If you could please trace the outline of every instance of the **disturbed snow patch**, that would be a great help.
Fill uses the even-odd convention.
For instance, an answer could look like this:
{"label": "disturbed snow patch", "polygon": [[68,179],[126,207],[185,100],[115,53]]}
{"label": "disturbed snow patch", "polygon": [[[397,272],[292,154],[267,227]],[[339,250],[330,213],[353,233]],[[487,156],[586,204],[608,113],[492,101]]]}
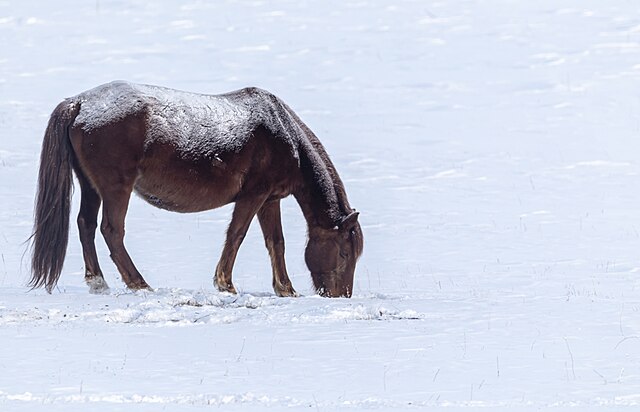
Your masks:
{"label": "disturbed snow patch", "polygon": [[169,396],[154,394],[135,394],[131,395],[111,394],[98,394],[88,395],[80,394],[55,396],[50,394],[44,395],[39,395],[29,392],[13,394],[0,391],[0,401],[6,402],[10,401],[17,402],[44,404],[163,404],[201,406],[217,406],[239,404],[251,404],[263,406],[290,406],[303,405],[302,401],[291,398],[284,398],[270,397],[263,395],[256,395],[252,393],[212,395],[181,395]]}
{"label": "disturbed snow patch", "polygon": [[361,298],[345,299],[328,299],[314,296],[296,298],[282,298],[272,295],[246,294],[234,295],[209,291],[192,291],[180,289],[160,289],[153,292],[121,293],[98,301],[84,300],[81,304],[73,303],[74,299],[67,300],[63,305],[58,301],[41,301],[39,307],[25,308],[0,308],[0,325],[17,324],[25,322],[55,324],[82,321],[94,321],[118,324],[154,325],[163,326],[169,325],[184,326],[188,325],[245,322],[293,323],[319,323],[353,321],[370,321],[421,320],[426,318],[425,314],[407,307],[411,303],[405,302],[403,297],[379,296],[365,296]]}

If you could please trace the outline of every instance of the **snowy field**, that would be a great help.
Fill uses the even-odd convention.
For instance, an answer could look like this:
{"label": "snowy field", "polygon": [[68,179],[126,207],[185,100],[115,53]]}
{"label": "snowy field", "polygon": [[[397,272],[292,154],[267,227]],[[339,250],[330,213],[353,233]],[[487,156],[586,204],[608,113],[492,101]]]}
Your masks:
{"label": "snowy field", "polygon": [[[626,0],[340,1],[4,1],[0,2],[0,411],[96,411],[305,410],[562,411],[640,411],[640,3]],[[363,225],[366,251],[357,268],[353,299],[326,299],[314,296],[303,256],[306,225],[296,202],[288,198],[283,209],[289,273],[302,298],[276,298],[272,292],[270,263],[256,222],[240,250],[233,278],[240,295],[219,294],[211,284],[231,207],[188,216],[163,212],[134,197],[128,214],[126,242],[134,260],[156,292],[132,293],[124,289],[101,236],[97,238],[98,252],[112,295],[90,296],[83,282],[83,264],[76,226],[72,224],[67,261],[58,287],[52,295],[26,288],[30,268],[24,242],[30,234],[39,150],[48,116],[61,99],[116,78],[217,94],[250,85],[268,89],[286,100],[317,133],[336,164]],[[80,202],[76,191],[72,223]]]}

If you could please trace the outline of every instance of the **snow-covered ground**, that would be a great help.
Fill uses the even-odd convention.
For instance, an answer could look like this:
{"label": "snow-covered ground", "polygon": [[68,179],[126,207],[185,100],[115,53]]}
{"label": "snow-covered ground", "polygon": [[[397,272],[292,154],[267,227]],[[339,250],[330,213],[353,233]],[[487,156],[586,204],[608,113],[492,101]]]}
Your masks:
{"label": "snow-covered ground", "polygon": [[[567,0],[333,1],[31,1],[0,1],[0,411],[60,411],[257,410],[469,410],[639,410],[640,398],[640,6],[636,1]],[[352,300],[314,297],[303,257],[306,225],[294,200],[283,203],[288,266],[294,285],[304,296],[296,299],[276,298],[271,289],[271,272],[258,225],[253,226],[241,249],[233,276],[240,295],[218,294],[211,282],[231,207],[188,216],[163,212],[134,197],[128,214],[126,242],[136,264],[156,292],[132,294],[124,289],[101,238],[97,239],[100,258],[113,292],[110,296],[90,296],[82,282],[83,265],[76,227],[72,227],[67,261],[58,289],[51,295],[24,287],[30,273],[24,242],[30,234],[39,148],[48,116],[59,100],[115,78],[217,94],[251,84],[269,89],[287,101],[319,135],[338,167],[353,205],[360,211],[366,241]]]}

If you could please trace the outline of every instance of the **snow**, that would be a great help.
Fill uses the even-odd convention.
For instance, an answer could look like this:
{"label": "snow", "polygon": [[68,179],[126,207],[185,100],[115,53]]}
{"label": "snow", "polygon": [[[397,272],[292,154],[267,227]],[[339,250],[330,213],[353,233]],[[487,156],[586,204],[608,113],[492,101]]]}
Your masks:
{"label": "snow", "polygon": [[[38,3],[0,0],[0,324],[0,411],[209,410],[434,410],[438,411],[637,410],[640,405],[640,277],[639,193],[640,101],[634,87],[640,79],[640,5],[627,1],[453,1],[236,2],[59,1]],[[239,296],[217,293],[210,282],[232,208],[185,215],[157,210],[134,196],[128,213],[126,243],[135,262],[156,292],[126,292],[99,235],[96,245],[112,294],[90,296],[82,278],[84,271],[76,227],[72,227],[67,261],[57,291],[27,290],[28,262],[24,243],[30,233],[40,143],[50,112],[64,98],[116,79],[121,79],[214,95],[252,85],[269,90],[285,100],[319,136],[339,171],[364,230],[365,252],[357,267],[353,299],[326,299],[314,296],[303,258],[306,225],[295,200],[282,202],[289,274],[301,298],[276,298],[272,291],[269,261],[258,226],[253,225],[238,255],[233,277]]]}

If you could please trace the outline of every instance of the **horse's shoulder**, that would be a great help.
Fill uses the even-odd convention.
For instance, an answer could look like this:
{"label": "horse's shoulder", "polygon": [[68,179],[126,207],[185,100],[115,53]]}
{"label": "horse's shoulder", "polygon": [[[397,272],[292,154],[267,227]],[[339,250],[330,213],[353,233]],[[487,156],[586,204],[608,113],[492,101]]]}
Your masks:
{"label": "horse's shoulder", "polygon": [[249,86],[235,91],[224,94],[223,96],[236,100],[246,101],[254,103],[261,103],[259,102],[267,103],[272,102],[278,99],[275,95],[268,90],[253,86]]}
{"label": "horse's shoulder", "polygon": [[264,89],[254,86],[249,86],[243,88],[238,91],[242,93],[243,94],[249,96],[267,96],[272,95],[272,93]]}

